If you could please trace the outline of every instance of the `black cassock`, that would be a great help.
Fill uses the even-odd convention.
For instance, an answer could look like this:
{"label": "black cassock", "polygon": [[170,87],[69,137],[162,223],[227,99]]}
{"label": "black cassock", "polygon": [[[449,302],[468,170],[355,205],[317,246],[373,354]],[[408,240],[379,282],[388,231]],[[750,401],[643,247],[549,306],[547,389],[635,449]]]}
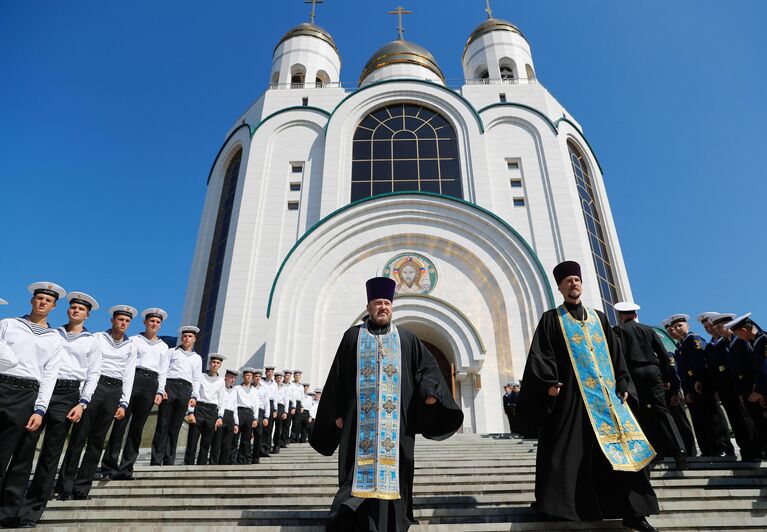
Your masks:
{"label": "black cassock", "polygon": [[[340,344],[324,387],[310,439],[311,446],[323,455],[331,456],[339,445],[339,488],[332,505],[327,530],[340,530],[403,531],[417,522],[413,516],[412,488],[413,484],[415,435],[420,433],[428,439],[443,440],[454,434],[463,423],[463,413],[453,398],[433,356],[414,334],[400,327],[401,363],[399,467],[400,499],[390,500],[357,498],[351,495],[355,465],[357,406],[357,349],[359,326],[347,330]],[[434,396],[438,402],[433,405],[425,405],[427,396]],[[338,429],[334,421],[339,417],[344,419],[343,429]]]}
{"label": "black cassock", "polygon": [[[539,438],[536,463],[535,509],[547,515],[577,521],[646,516],[659,513],[657,499],[650,483],[648,467],[638,472],[625,472],[613,470],[598,444],[582,397],[556,310],[551,310],[544,313],[535,332],[524,372],[519,408],[528,426],[528,431],[537,432]],[[636,406],[636,393],[615,336],[604,314],[598,311],[615,372],[616,393],[629,392],[632,409]],[[580,305],[565,305],[575,319],[585,319],[585,309]],[[558,383],[563,383],[557,398],[548,396],[548,389]]]}

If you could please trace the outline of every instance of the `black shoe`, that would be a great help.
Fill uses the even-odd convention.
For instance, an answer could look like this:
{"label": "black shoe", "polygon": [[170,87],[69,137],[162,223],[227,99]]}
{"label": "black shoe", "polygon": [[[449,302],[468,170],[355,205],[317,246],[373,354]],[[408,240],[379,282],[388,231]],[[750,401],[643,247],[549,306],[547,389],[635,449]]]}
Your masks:
{"label": "black shoe", "polygon": [[681,450],[674,455],[674,457],[676,464],[676,469],[680,471],[687,470],[688,466],[687,457],[685,451]]}
{"label": "black shoe", "polygon": [[19,524],[19,528],[36,528],[36,522],[31,520],[21,520]]}
{"label": "black shoe", "polygon": [[657,532],[658,529],[654,527],[647,521],[645,517],[637,517],[633,518],[625,518],[621,521],[624,527],[629,528],[633,530],[653,532]]}
{"label": "black shoe", "polygon": [[60,501],[67,501],[72,499],[72,493],[60,492],[56,498],[56,499]]}
{"label": "black shoe", "polygon": [[91,496],[87,493],[75,493],[72,498],[75,500],[91,500]]}
{"label": "black shoe", "polygon": [[260,460],[259,458],[255,458],[252,462],[252,464],[260,464]]}
{"label": "black shoe", "polygon": [[0,528],[18,528],[19,524],[19,521],[17,517],[9,517],[1,520],[0,521]]}
{"label": "black shoe", "polygon": [[101,474],[98,478],[98,480],[103,481],[108,481],[112,480],[116,478],[116,476],[114,476],[110,473],[106,472]]}

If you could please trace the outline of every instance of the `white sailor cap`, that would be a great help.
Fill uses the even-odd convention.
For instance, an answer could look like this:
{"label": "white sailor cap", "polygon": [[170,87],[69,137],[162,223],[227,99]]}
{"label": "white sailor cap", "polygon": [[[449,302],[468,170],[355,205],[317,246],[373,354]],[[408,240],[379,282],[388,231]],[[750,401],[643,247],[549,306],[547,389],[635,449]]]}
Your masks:
{"label": "white sailor cap", "polygon": [[121,315],[130,317],[132,320],[139,313],[134,307],[127,305],[117,305],[110,308],[109,311],[110,315],[114,316]]}
{"label": "white sailor cap", "polygon": [[681,321],[688,322],[689,318],[689,315],[685,314],[673,314],[666,319],[666,326],[669,326]]}
{"label": "white sailor cap", "polygon": [[296,369],[294,370],[293,371],[294,376],[296,374],[302,374],[302,370],[298,369]]}
{"label": "white sailor cap", "polygon": [[192,333],[196,335],[200,332],[199,328],[195,326],[191,325],[187,325],[180,327],[178,330],[179,335],[181,335],[185,333]]}
{"label": "white sailor cap", "polygon": [[208,355],[208,359],[211,360],[215,359],[220,361],[224,361],[226,357],[222,354],[213,352],[215,353],[211,353]]}
{"label": "white sailor cap", "polygon": [[236,370],[232,369],[227,369],[226,368],[225,373],[235,375],[233,376],[238,376],[240,372]]}
{"label": "white sailor cap", "polygon": [[263,376],[264,372],[263,369],[259,368],[255,368],[253,372],[255,376],[256,375]]}
{"label": "white sailor cap", "polygon": [[640,310],[640,306],[632,302],[622,301],[614,304],[614,308],[617,312],[622,313],[632,313]]}
{"label": "white sailor cap", "polygon": [[281,373],[286,374],[291,374],[292,376],[293,372],[293,371],[289,369],[286,369]]}
{"label": "white sailor cap", "polygon": [[36,282],[28,285],[28,291],[34,295],[41,293],[55,297],[57,300],[66,297],[66,291],[63,287],[51,282]]}
{"label": "white sailor cap", "polygon": [[242,374],[249,373],[253,374],[257,372],[258,371],[254,368],[247,366],[249,367],[243,367],[241,371]]}
{"label": "white sailor cap", "polygon": [[750,312],[748,313],[737,317],[725,324],[725,328],[732,329],[738,328],[747,324],[752,313]]}
{"label": "white sailor cap", "polygon": [[151,308],[147,308],[141,312],[142,318],[147,319],[154,317],[156,317],[163,321],[167,320],[167,312],[160,308],[153,307]]}
{"label": "white sailor cap", "polygon": [[90,310],[97,310],[99,306],[98,302],[91,296],[83,292],[78,292],[74,291],[67,294],[67,298],[70,304],[74,303],[78,303],[84,305]]}
{"label": "white sailor cap", "polygon": [[305,387],[309,387],[310,385],[310,383],[303,383],[301,384]]}
{"label": "white sailor cap", "polygon": [[714,313],[716,314],[709,317],[709,322],[713,325],[722,323],[726,323],[734,319],[737,316],[733,313]]}
{"label": "white sailor cap", "polygon": [[321,393],[323,389],[318,387],[314,389],[314,393]]}
{"label": "white sailor cap", "polygon": [[266,371],[270,370],[274,370],[275,368],[275,366],[271,365],[266,365],[268,366],[264,366],[264,370]]}
{"label": "white sailor cap", "polygon": [[700,323],[704,323],[706,321],[710,320],[714,316],[719,315],[719,313],[717,312],[704,312],[699,314],[696,318]]}
{"label": "white sailor cap", "polygon": [[285,374],[281,371],[275,371],[274,374],[274,376],[278,376],[283,377],[284,375]]}
{"label": "white sailor cap", "polygon": [[1,298],[0,299],[0,305],[7,305],[8,303],[7,301]]}

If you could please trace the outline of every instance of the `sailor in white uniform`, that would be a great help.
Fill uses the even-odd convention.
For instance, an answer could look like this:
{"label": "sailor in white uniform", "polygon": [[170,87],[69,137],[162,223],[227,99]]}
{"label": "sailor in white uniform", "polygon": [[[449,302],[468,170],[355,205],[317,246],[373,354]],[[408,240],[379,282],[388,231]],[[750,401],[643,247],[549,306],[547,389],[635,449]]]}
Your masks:
{"label": "sailor in white uniform", "polygon": [[[195,406],[190,408],[187,414],[189,428],[184,465],[194,465],[196,453],[197,455],[196,465],[208,465],[210,450],[214,435],[222,427],[225,407],[225,378],[217,373],[225,357],[219,353],[209,353],[209,371],[201,376],[199,395]],[[198,441],[200,446],[198,455],[197,452]]]}

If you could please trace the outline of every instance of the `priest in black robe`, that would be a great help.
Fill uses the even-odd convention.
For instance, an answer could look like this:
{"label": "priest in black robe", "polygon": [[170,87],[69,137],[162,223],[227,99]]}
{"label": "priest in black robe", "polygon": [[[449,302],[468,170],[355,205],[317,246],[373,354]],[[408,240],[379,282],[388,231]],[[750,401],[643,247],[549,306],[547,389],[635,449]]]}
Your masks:
{"label": "priest in black robe", "polygon": [[414,446],[416,433],[433,440],[447,439],[459,429],[463,421],[463,413],[454,400],[433,356],[416,336],[403,328],[394,326],[391,321],[395,284],[391,279],[379,277],[367,281],[368,319],[361,325],[352,327],[345,332],[327,378],[310,439],[311,447],[329,457],[339,448],[339,487],[331,508],[327,527],[328,531],[404,531],[417,522],[413,515]]}
{"label": "priest in black robe", "polygon": [[[636,401],[636,392],[616,338],[604,314],[581,304],[581,272],[578,263],[567,261],[554,268],[554,277],[565,300],[563,306],[544,313],[535,332],[524,373],[519,409],[530,427],[536,426],[539,440],[536,463],[535,510],[545,518],[581,521],[622,518],[624,526],[637,530],[655,530],[644,517],[659,513],[658,501],[650,482],[647,466],[655,455],[624,402],[628,400]],[[579,362],[580,372],[599,368],[585,380],[576,370],[576,359],[572,354],[577,346],[600,350],[602,366],[591,362]],[[619,454],[607,441],[625,449],[641,448],[644,454],[619,456],[628,462],[622,471],[614,456],[608,461],[607,452]],[[586,405],[586,389],[603,394]],[[565,340],[565,323],[572,324],[576,331]],[[611,433],[609,426],[616,418],[621,420]],[[591,360],[586,352],[582,360]]]}

